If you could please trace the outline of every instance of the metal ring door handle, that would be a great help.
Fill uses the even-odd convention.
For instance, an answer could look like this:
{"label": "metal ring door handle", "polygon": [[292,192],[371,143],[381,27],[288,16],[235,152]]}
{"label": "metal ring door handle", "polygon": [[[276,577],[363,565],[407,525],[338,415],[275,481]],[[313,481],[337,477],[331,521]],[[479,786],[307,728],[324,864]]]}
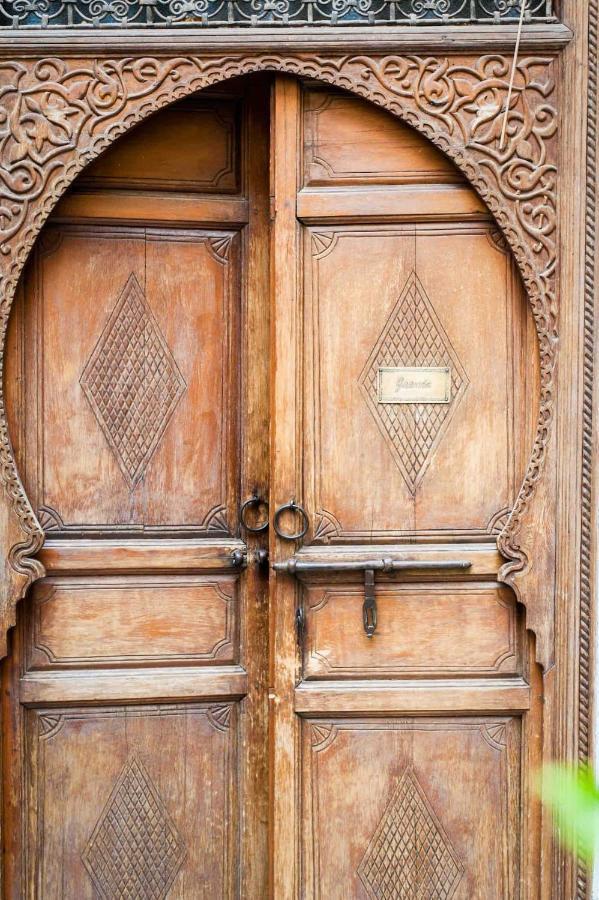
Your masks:
{"label": "metal ring door handle", "polygon": [[[282,539],[292,541],[299,540],[307,533],[309,526],[309,521],[308,516],[302,506],[296,504],[294,500],[291,501],[279,507],[276,511],[273,520],[273,527],[277,535]],[[302,518],[302,527],[296,533],[290,533],[284,532],[280,529],[279,524],[282,514],[289,510],[296,513]]]}
{"label": "metal ring door handle", "polygon": [[[253,533],[259,533],[265,531],[268,527],[269,523],[268,510],[268,501],[262,499],[256,494],[254,494],[244,501],[240,508],[239,514],[241,526],[247,531]],[[246,511],[253,507],[259,508],[260,506],[264,506],[266,510],[266,518],[264,522],[258,525],[252,525],[247,522],[246,517]]]}

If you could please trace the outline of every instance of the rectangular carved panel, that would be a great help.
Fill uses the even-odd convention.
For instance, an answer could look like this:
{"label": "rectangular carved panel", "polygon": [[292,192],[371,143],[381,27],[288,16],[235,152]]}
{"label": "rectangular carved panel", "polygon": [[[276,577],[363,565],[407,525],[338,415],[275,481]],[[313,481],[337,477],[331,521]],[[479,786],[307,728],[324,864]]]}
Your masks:
{"label": "rectangular carved panel", "polygon": [[470,900],[477,898],[500,900],[517,896],[518,870],[517,831],[518,827],[520,720],[499,717],[486,719],[316,720],[303,722],[303,895],[312,898],[365,898],[392,900]]}
{"label": "rectangular carved panel", "polygon": [[374,183],[384,184],[457,182],[462,178],[457,170],[444,156],[414,130],[391,116],[386,112],[355,97],[328,90],[308,90],[305,94],[304,135],[304,184],[316,186]]}
{"label": "rectangular carved panel", "polygon": [[29,817],[31,882],[44,900],[87,900],[135,897],[159,900],[207,896],[231,897],[235,894],[237,842],[236,827],[236,717],[233,705],[191,705],[103,709],[92,708],[35,710],[28,714]]}
{"label": "rectangular carved panel", "polygon": [[[315,227],[306,230],[305,384],[307,400],[304,420],[308,489],[313,491],[317,539],[365,540],[391,538],[415,532],[425,535],[482,535],[493,533],[515,498],[531,444],[534,419],[530,398],[534,397],[537,363],[530,318],[510,259],[495,242],[489,225],[473,224]],[[379,392],[379,370],[401,368],[449,368],[448,402],[385,403]]]}
{"label": "rectangular carved panel", "polygon": [[188,664],[225,664],[239,661],[237,578],[213,575],[202,577],[183,576],[86,579],[49,579],[36,585],[28,611],[32,621],[27,631],[29,640],[28,665],[29,669],[172,664],[184,662]]}
{"label": "rectangular carved panel", "polygon": [[183,101],[143,123],[124,137],[87,170],[78,185],[99,188],[116,188],[128,190],[164,190],[209,193],[233,193],[239,190],[239,132],[237,104],[233,101],[215,100]]}
{"label": "rectangular carved panel", "polygon": [[30,401],[28,483],[46,531],[182,528],[224,534],[231,528],[232,497],[238,464],[236,459],[239,346],[238,239],[233,232],[61,226],[49,232],[37,262],[37,277],[27,296],[28,314],[35,322],[38,345],[29,348],[27,381]]}
{"label": "rectangular carved panel", "polygon": [[304,647],[304,672],[306,677],[399,677],[412,674],[438,676],[515,674],[520,664],[516,603],[510,591],[497,585],[432,584],[428,585],[379,583],[376,587],[377,628],[373,639],[367,637],[362,626],[363,585],[354,584],[310,585],[305,591],[306,629]]}

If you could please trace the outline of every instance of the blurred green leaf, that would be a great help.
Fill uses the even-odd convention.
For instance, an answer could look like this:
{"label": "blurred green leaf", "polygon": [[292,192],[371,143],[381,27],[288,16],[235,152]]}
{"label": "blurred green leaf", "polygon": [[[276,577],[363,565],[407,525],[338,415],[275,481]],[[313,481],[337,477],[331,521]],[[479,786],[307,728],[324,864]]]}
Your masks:
{"label": "blurred green leaf", "polygon": [[591,770],[583,767],[578,769],[559,765],[545,766],[538,786],[543,801],[553,812],[560,840],[570,849],[591,861],[599,848],[599,791]]}

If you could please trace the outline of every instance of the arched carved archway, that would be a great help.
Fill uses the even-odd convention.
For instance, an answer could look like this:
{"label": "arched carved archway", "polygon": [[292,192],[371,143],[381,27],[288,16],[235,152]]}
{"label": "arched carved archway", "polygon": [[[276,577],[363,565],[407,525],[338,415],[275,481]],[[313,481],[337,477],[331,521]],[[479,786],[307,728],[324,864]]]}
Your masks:
{"label": "arched carved archway", "polygon": [[[498,542],[507,561],[500,576],[515,587],[527,608],[528,624],[537,634],[537,658],[548,668],[553,661],[553,615],[545,595],[534,591],[534,571],[530,588],[523,588],[534,555],[537,573],[551,547],[531,548],[525,514],[534,502],[546,502],[539,487],[546,460],[554,404],[553,387],[557,340],[556,277],[556,207],[557,149],[552,58],[529,57],[519,60],[509,110],[506,143],[501,147],[502,112],[507,101],[511,59],[497,54],[456,59],[450,56],[342,55],[323,58],[310,54],[231,53],[226,57],[203,57],[42,60],[29,62],[5,62],[0,65],[0,147],[4,163],[1,169],[0,244],[2,267],[0,306],[0,358],[3,362],[6,330],[14,293],[28,253],[53,206],[83,168],[130,127],[175,100],[232,77],[256,71],[272,70],[318,79],[353,92],[392,112],[423,134],[452,159],[487,204],[503,232],[520,268],[534,317],[539,343],[541,382],[540,412],[535,442],[524,481],[510,518]],[[14,622],[16,604],[29,585],[44,572],[35,557],[44,537],[20,481],[11,449],[3,399],[0,404],[0,474],[8,500],[1,512],[1,544],[6,556],[4,590],[0,600],[0,651],[5,652],[5,633]]]}

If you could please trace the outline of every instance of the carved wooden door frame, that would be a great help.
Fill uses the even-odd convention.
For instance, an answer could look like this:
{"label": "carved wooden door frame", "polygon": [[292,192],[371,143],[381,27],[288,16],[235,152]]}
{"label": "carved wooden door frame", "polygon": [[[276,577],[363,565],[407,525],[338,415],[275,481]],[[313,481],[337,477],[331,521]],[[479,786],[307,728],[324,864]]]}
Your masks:
{"label": "carved wooden door frame", "polygon": [[[422,133],[452,159],[491,210],[517,262],[534,318],[540,353],[540,411],[533,451],[515,507],[497,541],[505,561],[499,577],[515,589],[536,639],[536,653],[546,677],[549,731],[545,741],[546,755],[585,760],[589,753],[589,677],[592,547],[593,402],[597,9],[597,0],[571,4],[573,33],[564,26],[540,26],[525,37],[515,75],[505,147],[499,148],[502,114],[508,93],[514,33],[513,26],[453,30],[451,53],[442,33],[415,36],[407,28],[350,38],[346,28],[324,40],[279,32],[265,49],[265,34],[179,34],[99,33],[76,38],[66,33],[53,37],[55,57],[38,56],[47,35],[0,39],[0,363],[3,367],[7,323],[18,280],[37,236],[57,201],[85,166],[129,128],[173,101],[232,77],[256,71],[276,71],[319,80],[353,92],[386,109]],[[2,395],[0,403],[0,548],[4,558],[4,575],[0,582],[0,655],[6,654],[6,633],[15,622],[17,602],[44,572],[37,556],[44,536],[20,481],[10,443]],[[586,896],[585,867],[556,864],[551,896]],[[564,375],[574,377],[581,408],[569,410]],[[575,57],[589,50],[588,83],[583,85]],[[576,582],[574,603],[567,588]],[[562,130],[576,128],[576,138]],[[565,233],[569,242],[560,254]]]}

